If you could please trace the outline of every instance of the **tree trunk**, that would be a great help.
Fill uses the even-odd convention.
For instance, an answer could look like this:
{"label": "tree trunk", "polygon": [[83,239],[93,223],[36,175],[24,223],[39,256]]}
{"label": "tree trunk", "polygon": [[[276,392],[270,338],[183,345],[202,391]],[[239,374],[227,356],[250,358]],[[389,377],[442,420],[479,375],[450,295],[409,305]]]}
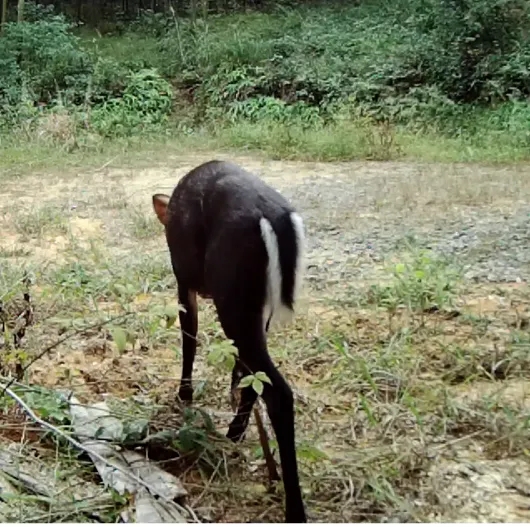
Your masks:
{"label": "tree trunk", "polygon": [[4,24],[7,22],[7,0],[2,0],[2,8],[0,22],[0,33],[3,29]]}
{"label": "tree trunk", "polygon": [[190,11],[191,17],[193,24],[196,20],[197,14],[197,0],[190,0]]}
{"label": "tree trunk", "polygon": [[18,0],[17,13],[17,22],[19,22],[19,23],[23,21],[24,13],[24,8],[25,0]]}

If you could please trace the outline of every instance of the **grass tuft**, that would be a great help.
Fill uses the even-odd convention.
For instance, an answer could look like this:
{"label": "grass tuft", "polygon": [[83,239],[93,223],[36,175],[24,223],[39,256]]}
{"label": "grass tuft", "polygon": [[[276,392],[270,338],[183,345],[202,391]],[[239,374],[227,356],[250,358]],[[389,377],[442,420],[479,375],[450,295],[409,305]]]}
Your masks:
{"label": "grass tuft", "polygon": [[13,223],[16,230],[19,234],[26,238],[38,238],[48,234],[56,235],[59,234],[66,234],[68,231],[68,221],[63,210],[54,205],[45,205],[45,206],[26,212],[18,212],[14,214]]}

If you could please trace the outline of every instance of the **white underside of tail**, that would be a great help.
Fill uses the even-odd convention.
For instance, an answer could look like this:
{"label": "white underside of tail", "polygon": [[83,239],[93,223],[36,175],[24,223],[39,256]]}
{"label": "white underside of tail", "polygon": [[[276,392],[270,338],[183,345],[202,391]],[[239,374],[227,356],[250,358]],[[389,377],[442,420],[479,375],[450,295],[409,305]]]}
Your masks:
{"label": "white underside of tail", "polygon": [[[270,222],[265,218],[260,218],[260,224],[261,234],[267,251],[269,263],[267,269],[267,292],[263,315],[264,327],[270,319],[270,326],[289,322],[295,313],[287,306],[283,304],[281,296],[282,278],[277,237]],[[297,252],[295,276],[295,282],[294,299],[295,303],[302,285],[304,266],[304,255],[305,243],[303,223],[302,218],[296,213],[291,213],[290,217],[294,228],[297,240]]]}
{"label": "white underside of tail", "polygon": [[293,212],[291,215],[291,220],[293,224],[297,240],[298,253],[295,274],[295,279],[294,298],[296,303],[299,296],[305,271],[305,241],[303,220],[299,214]]}

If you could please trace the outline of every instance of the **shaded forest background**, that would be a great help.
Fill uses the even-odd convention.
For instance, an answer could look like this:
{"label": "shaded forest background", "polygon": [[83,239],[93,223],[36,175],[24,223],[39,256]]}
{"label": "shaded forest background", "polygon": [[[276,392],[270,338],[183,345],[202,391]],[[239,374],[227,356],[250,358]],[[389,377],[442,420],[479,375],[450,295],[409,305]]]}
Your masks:
{"label": "shaded forest background", "polygon": [[458,143],[459,152],[502,152],[501,159],[526,158],[530,145],[530,16],[528,2],[521,0],[381,0],[312,2],[289,0],[122,0],[17,2],[4,0],[5,20],[0,37],[0,127],[14,137],[53,141],[73,147],[97,148],[102,139],[152,135],[219,136],[227,146],[269,149],[279,156],[343,159],[359,157],[390,158],[411,152],[411,144],[427,137]]}
{"label": "shaded forest background", "polygon": [[[237,11],[245,11],[249,9],[267,9],[281,5],[287,6],[291,5],[315,3],[317,2],[301,1],[247,0],[121,0],[117,1],[107,0],[96,0],[92,1],[80,0],[65,1],[43,0],[38,3],[44,6],[53,5],[58,13],[63,13],[73,20],[96,26],[106,22],[129,21],[134,19],[148,10],[154,13],[168,13],[173,11],[180,16],[196,17],[215,13],[219,14]],[[19,0],[5,0],[6,10],[11,10],[14,18],[18,18],[18,7],[26,3]]]}

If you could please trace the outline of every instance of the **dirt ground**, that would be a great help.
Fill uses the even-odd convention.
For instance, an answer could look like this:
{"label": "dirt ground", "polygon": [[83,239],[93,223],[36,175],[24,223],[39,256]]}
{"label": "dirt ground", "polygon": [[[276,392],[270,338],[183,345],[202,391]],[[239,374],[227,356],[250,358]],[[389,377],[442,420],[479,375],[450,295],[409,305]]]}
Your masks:
{"label": "dirt ground", "polygon": [[[530,522],[530,385],[528,381],[530,360],[530,171],[528,167],[387,163],[307,163],[274,161],[234,155],[231,159],[258,174],[287,196],[304,216],[307,233],[307,278],[300,311],[293,325],[276,331],[270,338],[271,353],[295,390],[301,478],[310,519],[319,522],[383,521]],[[109,395],[118,398],[147,398],[168,409],[175,397],[180,371],[179,327],[165,329],[157,324],[157,309],[177,302],[163,232],[151,210],[151,194],[171,191],[179,177],[202,161],[227,155],[169,157],[165,165],[134,170],[110,165],[91,171],[39,173],[8,180],[0,189],[0,293],[10,302],[23,267],[32,273],[36,323],[26,334],[26,361],[77,323],[82,325],[115,313],[133,312],[126,325],[138,342],[120,353],[105,328],[84,332],[56,347],[28,369],[24,383],[52,388],[70,388],[86,403]],[[253,428],[243,447],[247,462],[231,461],[223,473],[206,474],[195,466],[179,474],[200,514],[215,521],[281,521],[281,491],[266,492],[263,463],[257,450],[257,435]],[[197,407],[207,409],[222,432],[230,420],[228,393],[229,375],[205,359],[222,336],[211,305],[203,300],[199,319],[201,348],[194,371]],[[5,412],[0,432],[4,445],[21,440]],[[45,448],[34,438],[25,445],[46,458]]]}

